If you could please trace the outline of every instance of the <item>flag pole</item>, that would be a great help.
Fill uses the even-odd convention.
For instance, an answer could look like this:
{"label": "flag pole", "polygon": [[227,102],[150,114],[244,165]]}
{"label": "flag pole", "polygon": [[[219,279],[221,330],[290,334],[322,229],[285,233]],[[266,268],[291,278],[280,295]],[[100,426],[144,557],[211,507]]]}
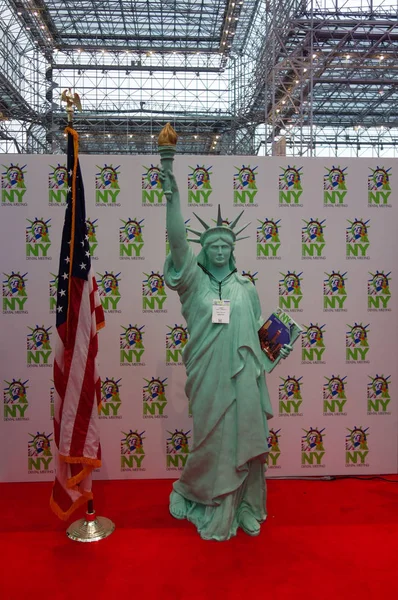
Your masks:
{"label": "flag pole", "polygon": [[[93,499],[92,498],[87,501],[87,507],[85,517],[74,522],[67,528],[66,533],[67,537],[73,541],[86,542],[91,542],[98,541],[107,537],[112,534],[115,529],[115,524],[109,519],[105,517],[96,516]],[[73,95],[70,88],[62,93],[61,100],[66,103],[66,109],[68,117],[68,127],[73,128],[73,117],[75,107],[80,111],[82,110],[79,96],[76,92]]]}

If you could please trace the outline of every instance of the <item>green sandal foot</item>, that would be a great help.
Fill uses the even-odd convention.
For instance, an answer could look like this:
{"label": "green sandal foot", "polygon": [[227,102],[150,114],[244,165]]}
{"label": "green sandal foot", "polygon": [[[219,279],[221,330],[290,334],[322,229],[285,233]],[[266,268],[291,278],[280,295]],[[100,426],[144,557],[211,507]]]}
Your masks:
{"label": "green sandal foot", "polygon": [[260,525],[259,523],[249,510],[242,510],[239,516],[239,524],[242,529],[246,533],[251,536],[255,536],[259,535],[260,531]]}
{"label": "green sandal foot", "polygon": [[177,519],[182,519],[186,518],[187,512],[187,506],[184,497],[174,491],[171,492],[170,499],[169,510],[172,516]]}

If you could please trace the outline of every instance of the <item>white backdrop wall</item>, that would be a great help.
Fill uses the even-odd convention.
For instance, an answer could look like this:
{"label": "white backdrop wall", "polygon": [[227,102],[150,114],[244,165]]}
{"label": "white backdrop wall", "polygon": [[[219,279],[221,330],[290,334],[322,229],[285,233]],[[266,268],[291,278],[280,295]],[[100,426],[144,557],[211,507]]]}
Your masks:
{"label": "white backdrop wall", "polygon": [[[303,338],[297,342],[293,354],[267,377],[274,412],[269,443],[269,476],[397,473],[397,300],[395,267],[398,177],[394,161],[361,159],[343,161],[246,157],[189,157],[176,155],[175,166],[184,216],[192,227],[200,228],[193,211],[208,222],[216,218],[217,203],[221,203],[223,218],[232,221],[243,208],[249,238],[238,243],[236,251],[238,269],[251,277],[258,290],[265,318],[279,304],[304,326]],[[105,311],[106,327],[99,334],[100,351],[99,358],[103,397],[100,419],[103,466],[94,476],[102,479],[178,477],[192,440],[192,421],[184,391],[185,373],[180,354],[188,335],[177,295],[163,286],[163,265],[167,247],[165,228],[165,200],[156,179],[159,157],[81,156],[92,257]],[[0,421],[0,481],[53,480],[52,376],[56,278],[65,203],[65,156],[35,156],[5,155],[1,163],[1,270],[3,277],[2,335],[0,373],[3,389],[3,415]]]}

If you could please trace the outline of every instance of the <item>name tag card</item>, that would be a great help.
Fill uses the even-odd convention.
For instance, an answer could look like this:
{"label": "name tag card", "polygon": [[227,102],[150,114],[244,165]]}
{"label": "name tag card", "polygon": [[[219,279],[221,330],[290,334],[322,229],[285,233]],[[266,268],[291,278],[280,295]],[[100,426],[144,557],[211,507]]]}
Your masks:
{"label": "name tag card", "polygon": [[224,300],[226,299],[221,300],[215,299],[213,302],[212,319],[212,323],[229,324],[230,320],[230,300]]}

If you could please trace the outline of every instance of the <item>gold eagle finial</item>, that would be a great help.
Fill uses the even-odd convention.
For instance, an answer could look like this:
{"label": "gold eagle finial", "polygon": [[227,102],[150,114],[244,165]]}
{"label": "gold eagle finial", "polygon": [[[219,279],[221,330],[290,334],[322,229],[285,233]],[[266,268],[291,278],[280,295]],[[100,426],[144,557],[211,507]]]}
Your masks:
{"label": "gold eagle finial", "polygon": [[66,102],[66,110],[68,114],[68,120],[71,121],[73,116],[74,108],[75,106],[79,112],[82,112],[82,108],[79,94],[76,91],[73,95],[71,88],[63,90],[61,97],[61,101]]}

